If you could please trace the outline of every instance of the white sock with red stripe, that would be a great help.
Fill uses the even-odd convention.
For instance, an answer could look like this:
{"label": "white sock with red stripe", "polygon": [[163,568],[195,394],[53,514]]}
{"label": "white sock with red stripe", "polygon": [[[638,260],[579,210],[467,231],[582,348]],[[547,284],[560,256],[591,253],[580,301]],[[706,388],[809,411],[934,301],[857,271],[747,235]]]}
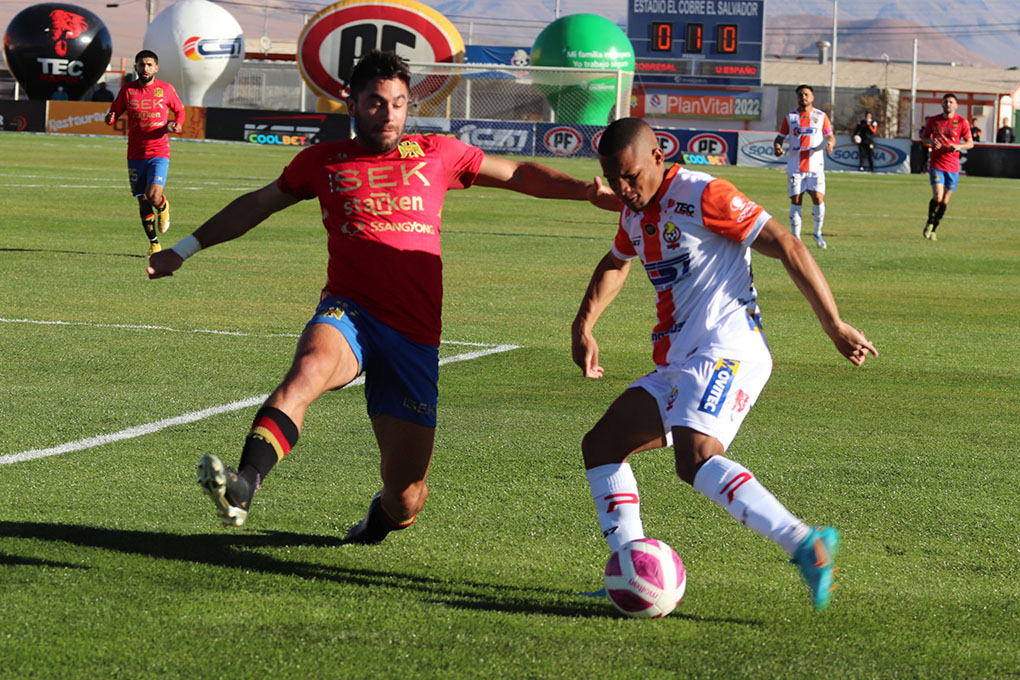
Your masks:
{"label": "white sock with red stripe", "polygon": [[611,550],[616,551],[624,544],[630,541],[645,537],[640,516],[640,506],[636,479],[628,463],[602,465],[586,470],[586,474],[598,515],[598,521],[604,537]]}
{"label": "white sock with red stripe", "polygon": [[733,517],[752,530],[780,545],[791,557],[809,532],[809,528],[791,513],[743,466],[722,456],[714,456],[704,463],[695,476],[694,487],[700,493],[723,507]]}
{"label": "white sock with red stripe", "polygon": [[815,234],[821,234],[822,231],[825,213],[825,208],[824,203],[812,206],[812,218],[813,218]]}
{"label": "white sock with red stripe", "polygon": [[801,205],[791,204],[789,215],[791,230],[794,236],[800,239],[801,233],[802,220],[801,215]]}

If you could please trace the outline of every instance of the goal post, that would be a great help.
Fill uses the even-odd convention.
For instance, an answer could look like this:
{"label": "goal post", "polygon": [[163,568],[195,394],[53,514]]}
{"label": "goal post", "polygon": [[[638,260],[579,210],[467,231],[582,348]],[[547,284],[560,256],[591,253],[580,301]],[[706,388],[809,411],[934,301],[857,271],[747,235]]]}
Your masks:
{"label": "goal post", "polygon": [[605,125],[629,113],[633,73],[621,70],[528,66],[408,62],[412,75],[411,90],[412,116],[489,120],[515,122],[554,122]]}

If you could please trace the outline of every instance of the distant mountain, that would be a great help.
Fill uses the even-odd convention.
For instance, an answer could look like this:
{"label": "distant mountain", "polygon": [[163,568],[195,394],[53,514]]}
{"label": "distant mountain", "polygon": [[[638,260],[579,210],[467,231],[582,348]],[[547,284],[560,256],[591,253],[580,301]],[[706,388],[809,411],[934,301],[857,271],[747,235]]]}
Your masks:
{"label": "distant mountain", "polygon": [[[915,0],[884,0],[873,2],[839,2],[839,54],[850,57],[865,57],[875,53],[902,53],[905,44],[908,56],[913,35],[911,26],[902,25],[905,30],[873,31],[866,43],[856,46],[860,53],[844,52],[842,30],[845,22],[892,20],[907,22],[918,28],[919,59],[980,64],[963,57],[950,56],[944,52],[931,52],[927,43],[936,41],[929,31],[937,33],[983,59],[985,65],[991,64],[1008,68],[1020,66],[1020,24],[1015,0],[944,0],[940,2],[919,2]],[[828,18],[828,34],[831,34],[833,0],[798,0],[796,6],[797,14]],[[770,0],[766,4],[767,39],[771,41],[773,30],[780,32],[780,15],[789,13],[790,4]],[[939,43],[944,47],[956,54],[950,43]]]}
{"label": "distant mountain", "polygon": [[[839,23],[837,38],[837,58],[880,58],[885,53],[891,60],[908,60],[912,59],[913,39],[918,38],[918,61],[951,62],[968,65],[994,67],[1001,64],[972,51],[953,39],[932,29],[899,19],[873,19],[860,21],[847,20]],[[803,15],[770,17],[766,26],[765,55],[799,55],[815,57],[818,53],[816,42],[823,39],[831,42],[832,26],[831,18]]]}
{"label": "distant mountain", "polygon": [[[838,56],[846,58],[875,58],[884,53],[895,59],[910,59],[913,37],[919,37],[919,59],[985,66],[1020,66],[1020,33],[1015,0],[947,0],[937,3],[908,0],[883,0],[879,2],[845,1],[838,4],[839,20]],[[506,45],[531,45],[541,28],[555,18],[558,7],[560,16],[576,13],[598,13],[624,28],[627,21],[627,0],[538,0],[510,3],[493,0],[446,0],[433,3],[434,7],[452,20],[466,39],[475,44]],[[795,4],[771,0],[766,3],[766,54],[816,54],[815,42],[831,36],[833,0],[800,0]],[[795,8],[797,15],[791,17],[788,11]]]}
{"label": "distant mountain", "polygon": [[[909,59],[912,37],[919,36],[919,59],[983,65],[1020,66],[1020,38],[1015,0],[943,0],[937,3],[912,0],[844,0],[838,4],[840,23],[838,55],[845,58],[878,58],[883,52],[895,59]],[[467,42],[477,45],[531,46],[540,31],[557,16],[579,13],[596,13],[625,28],[627,20],[627,0],[518,0],[512,3],[501,0],[422,0],[451,19]],[[796,4],[774,0],[766,0],[766,53],[816,55],[815,41],[831,36],[833,0],[797,0]],[[262,34],[281,44],[296,41],[305,19],[335,0],[275,0],[272,5],[251,0],[228,0],[222,5],[236,17],[248,38],[257,40]],[[96,12],[108,26],[114,39],[114,59],[131,58],[141,46],[145,25],[146,3],[132,1],[111,3],[106,0],[68,0]],[[0,0],[0,29],[4,28],[18,11],[36,0]],[[172,0],[155,0],[157,13],[172,4]],[[787,16],[792,9],[797,15]]]}

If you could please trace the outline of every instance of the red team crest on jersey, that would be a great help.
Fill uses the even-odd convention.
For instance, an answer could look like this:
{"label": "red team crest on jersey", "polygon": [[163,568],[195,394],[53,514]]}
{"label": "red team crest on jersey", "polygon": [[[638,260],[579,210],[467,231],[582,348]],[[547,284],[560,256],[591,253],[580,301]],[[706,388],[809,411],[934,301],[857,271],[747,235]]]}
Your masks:
{"label": "red team crest on jersey", "polygon": [[58,9],[50,13],[51,26],[50,30],[52,39],[55,43],[54,49],[58,56],[66,56],[68,51],[67,39],[76,39],[88,30],[88,24],[82,15]]}

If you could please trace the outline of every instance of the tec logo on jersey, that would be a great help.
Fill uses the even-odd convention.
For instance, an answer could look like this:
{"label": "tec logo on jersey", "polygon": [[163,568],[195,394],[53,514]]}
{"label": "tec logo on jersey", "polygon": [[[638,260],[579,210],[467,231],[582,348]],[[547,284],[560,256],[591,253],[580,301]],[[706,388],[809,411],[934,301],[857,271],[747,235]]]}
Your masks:
{"label": "tec logo on jersey", "polygon": [[677,214],[689,217],[693,217],[695,213],[695,206],[692,204],[677,201],[674,199],[670,198],[667,203],[667,210],[671,210],[676,214]]}
{"label": "tec logo on jersey", "polygon": [[699,404],[698,410],[717,417],[721,411],[733,382],[735,374],[739,368],[740,362],[735,360],[727,359],[718,359],[708,385]]}

